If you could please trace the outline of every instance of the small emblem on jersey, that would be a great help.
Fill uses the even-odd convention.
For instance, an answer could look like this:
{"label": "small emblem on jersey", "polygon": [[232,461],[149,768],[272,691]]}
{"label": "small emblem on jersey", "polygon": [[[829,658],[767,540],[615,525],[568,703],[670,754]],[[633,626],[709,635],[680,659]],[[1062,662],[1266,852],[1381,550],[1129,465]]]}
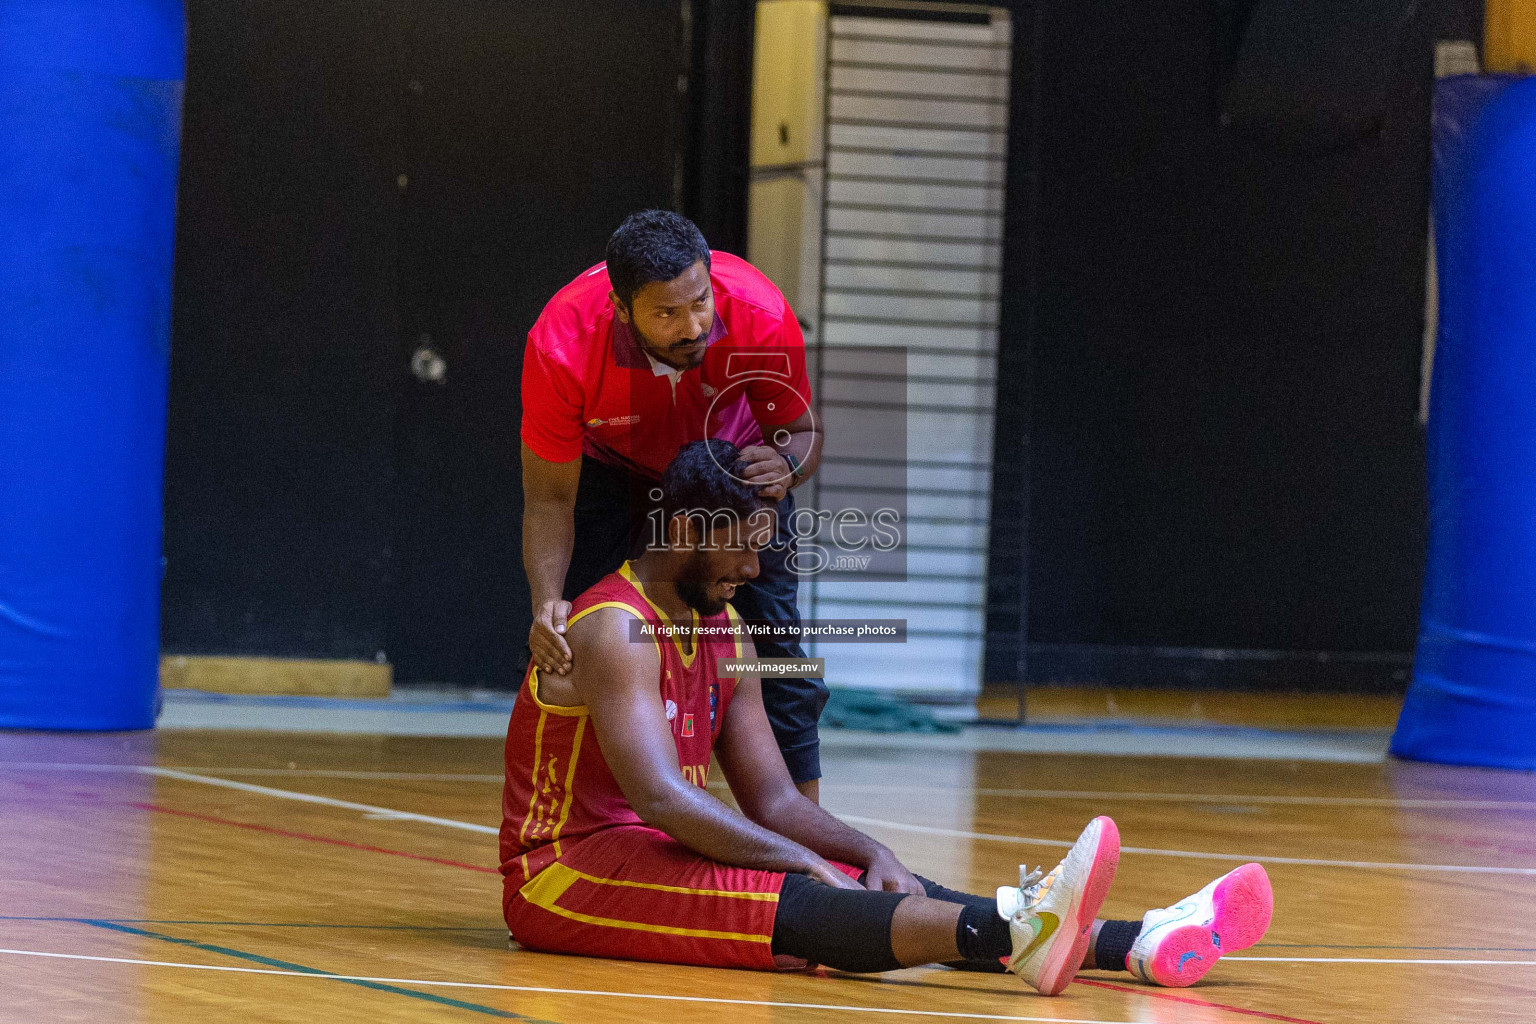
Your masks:
{"label": "small emblem on jersey", "polygon": [[682,719],[681,736],[685,738],[691,738],[694,734],[694,722],[692,714],[685,714]]}
{"label": "small emblem on jersey", "polygon": [[718,682],[712,682],[709,689],[710,705],[710,726],[712,734],[715,727],[719,694],[719,686]]}
{"label": "small emblem on jersey", "polygon": [[701,383],[701,388],[702,392],[705,397],[714,397],[717,393],[718,390],[705,383]]}
{"label": "small emblem on jersey", "polygon": [[665,701],[666,720],[670,722],[676,718],[678,711],[676,703],[669,699]]}
{"label": "small emblem on jersey", "polygon": [[639,422],[641,418],[637,413],[625,416],[613,417],[608,419],[594,418],[585,422],[588,427],[611,426],[624,426],[633,425]]}

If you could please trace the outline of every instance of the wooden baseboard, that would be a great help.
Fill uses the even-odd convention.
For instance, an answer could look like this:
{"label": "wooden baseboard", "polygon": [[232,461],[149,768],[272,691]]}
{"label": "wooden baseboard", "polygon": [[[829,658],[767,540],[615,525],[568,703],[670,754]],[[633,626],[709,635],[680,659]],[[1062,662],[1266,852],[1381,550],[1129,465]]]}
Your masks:
{"label": "wooden baseboard", "polygon": [[[1390,729],[1395,723],[1404,699],[1399,695],[1224,692],[1220,691],[1031,685],[1026,690],[1026,720],[1033,724],[1092,721],[1099,719],[1165,723],[1210,724],[1275,729],[1351,728],[1358,729]],[[977,702],[978,714],[983,718],[1010,719],[1017,714],[1017,689],[1002,684],[986,686]]]}
{"label": "wooden baseboard", "polygon": [[359,698],[384,698],[390,695],[392,683],[391,665],[364,661],[167,655],[160,661],[160,681],[163,688],[189,689],[228,694],[321,696]]}

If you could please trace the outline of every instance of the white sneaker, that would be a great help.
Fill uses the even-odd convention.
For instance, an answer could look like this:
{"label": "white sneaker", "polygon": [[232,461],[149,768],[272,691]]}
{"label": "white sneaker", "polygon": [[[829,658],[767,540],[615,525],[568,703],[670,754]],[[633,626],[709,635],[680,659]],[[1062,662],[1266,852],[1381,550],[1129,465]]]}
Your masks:
{"label": "white sneaker", "polygon": [[1100,816],[1089,823],[1065,858],[1043,879],[1038,869],[1026,874],[1021,865],[1020,887],[998,887],[997,896],[998,915],[1009,920],[1013,951],[1007,968],[1045,995],[1056,995],[1066,988],[1080,968],[1090,943],[1093,922],[1113,880],[1119,857],[1119,830],[1111,818]]}
{"label": "white sneaker", "polygon": [[1129,970],[1149,983],[1169,987],[1185,987],[1201,979],[1224,953],[1245,949],[1259,941],[1267,931],[1272,915],[1274,894],[1263,866],[1251,862],[1213,881],[1197,893],[1168,908],[1149,910],[1143,917],[1143,928],[1126,959]]}

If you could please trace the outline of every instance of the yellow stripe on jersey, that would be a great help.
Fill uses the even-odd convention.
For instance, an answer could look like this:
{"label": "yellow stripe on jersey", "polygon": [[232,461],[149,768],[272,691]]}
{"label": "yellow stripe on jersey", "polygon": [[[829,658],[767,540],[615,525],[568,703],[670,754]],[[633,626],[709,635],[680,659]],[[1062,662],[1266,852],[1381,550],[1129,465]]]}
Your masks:
{"label": "yellow stripe on jersey", "polygon": [[[774,902],[778,902],[780,894],[773,892],[736,891],[701,889],[619,879],[610,879],[593,876],[559,862],[554,862],[520,890],[526,898],[542,906],[528,890],[535,885],[548,886],[548,890],[559,890],[548,896],[545,890],[540,890],[541,894],[551,901],[556,899],[578,880],[608,886],[636,888],[680,894]],[[545,878],[555,872],[555,878]]]}
{"label": "yellow stripe on jersey", "polygon": [[541,711],[536,727],[536,734],[531,783],[532,793],[528,810],[519,833],[519,839],[520,845],[526,841],[526,834],[530,823],[533,819],[539,796],[538,783],[538,777],[542,756],[542,742],[544,729],[547,719],[547,715]]}
{"label": "yellow stripe on jersey", "polygon": [[[646,593],[643,586],[630,568],[629,562],[625,561],[618,570],[621,576],[629,581],[656,613],[657,617],[668,624],[673,621]],[[698,612],[690,607],[691,624],[695,631],[693,635],[693,650],[691,654],[684,651],[680,638],[675,634],[671,638],[685,668],[691,667],[698,652],[698,635],[696,631],[698,624]]]}
{"label": "yellow stripe on jersey", "polygon": [[772,935],[683,928],[607,918],[584,914],[558,906],[557,901],[576,881],[586,881],[597,884],[640,888],[685,894],[778,902],[778,894],[703,890],[618,880],[596,878],[557,862],[547,867],[518,891],[529,903],[563,917],[593,925],[688,937],[770,944]]}
{"label": "yellow stripe on jersey", "polygon": [[561,856],[561,849],[559,839],[561,831],[569,818],[574,792],[573,785],[580,751],[588,718],[582,717],[578,722],[573,742],[565,782],[565,793],[560,815],[552,834],[555,857]]}
{"label": "yellow stripe on jersey", "polygon": [[744,630],[742,626],[740,617],[732,605],[727,603],[727,609],[730,623],[734,630],[735,657],[739,660],[744,658],[743,644]]}

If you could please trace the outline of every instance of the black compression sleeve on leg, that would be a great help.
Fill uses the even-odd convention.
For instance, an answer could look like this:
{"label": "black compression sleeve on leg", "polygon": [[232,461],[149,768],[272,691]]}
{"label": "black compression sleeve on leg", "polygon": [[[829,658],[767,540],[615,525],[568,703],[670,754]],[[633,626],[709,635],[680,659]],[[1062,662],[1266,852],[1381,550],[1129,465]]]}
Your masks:
{"label": "black compression sleeve on leg", "polygon": [[1127,963],[1128,954],[1142,929],[1142,921],[1105,920],[1094,945],[1094,954],[1097,968],[1103,970],[1129,970]]}
{"label": "black compression sleeve on leg", "polygon": [[901,968],[891,948],[891,928],[896,907],[907,894],[834,888],[803,875],[787,874],[779,895],[771,946],[773,954],[793,956],[838,970],[854,973],[884,972]]}

